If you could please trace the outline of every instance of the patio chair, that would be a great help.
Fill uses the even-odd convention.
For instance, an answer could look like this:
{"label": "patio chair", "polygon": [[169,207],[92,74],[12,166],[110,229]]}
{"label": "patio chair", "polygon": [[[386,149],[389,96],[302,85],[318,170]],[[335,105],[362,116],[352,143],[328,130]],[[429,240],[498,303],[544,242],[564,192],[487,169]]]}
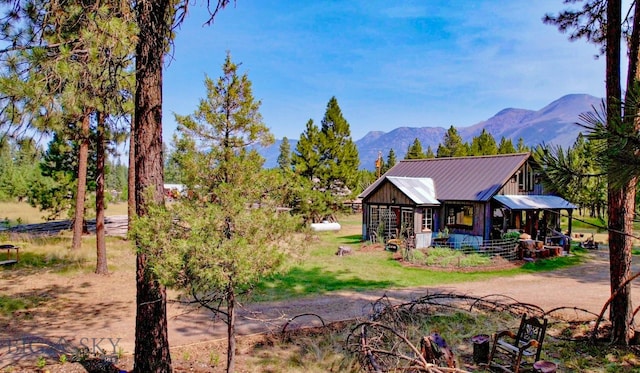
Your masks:
{"label": "patio chair", "polygon": [[534,317],[528,317],[526,314],[522,316],[519,328],[516,334],[508,330],[498,332],[494,336],[493,346],[489,358],[489,367],[495,367],[507,372],[518,373],[524,363],[528,363],[532,359],[531,364],[540,360],[543,342],[547,326],[547,318],[541,319]]}

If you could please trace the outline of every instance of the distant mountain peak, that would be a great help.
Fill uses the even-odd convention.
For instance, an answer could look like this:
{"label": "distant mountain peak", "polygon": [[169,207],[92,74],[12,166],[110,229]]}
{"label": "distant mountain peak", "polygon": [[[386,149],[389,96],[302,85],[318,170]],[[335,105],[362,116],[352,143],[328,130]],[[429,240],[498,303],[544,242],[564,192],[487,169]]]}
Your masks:
{"label": "distant mountain peak", "polygon": [[[469,142],[485,129],[499,142],[502,137],[510,139],[515,145],[520,137],[527,146],[536,146],[543,143],[559,145],[566,148],[574,144],[578,134],[585,129],[575,124],[580,121],[580,114],[601,108],[602,99],[586,94],[568,94],[553,101],[541,109],[536,110],[513,108],[504,108],[488,119],[466,127],[455,127],[465,142]],[[390,149],[394,149],[397,158],[402,159],[415,138],[419,139],[425,151],[430,145],[434,153],[442,141],[447,129],[440,127],[415,127],[401,126],[391,131],[387,132],[373,130],[369,132],[362,138],[356,141],[360,157],[360,168],[373,170],[379,151],[386,157]],[[277,141],[274,145],[259,152],[266,158],[265,167],[276,167],[280,141]],[[295,141],[291,140],[291,149],[295,149]]]}

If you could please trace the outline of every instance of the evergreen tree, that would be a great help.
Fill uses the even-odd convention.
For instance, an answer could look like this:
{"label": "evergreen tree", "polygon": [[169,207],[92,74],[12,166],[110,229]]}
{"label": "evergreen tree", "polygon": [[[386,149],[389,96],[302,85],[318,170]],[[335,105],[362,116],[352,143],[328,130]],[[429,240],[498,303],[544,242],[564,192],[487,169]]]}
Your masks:
{"label": "evergreen tree", "polygon": [[40,184],[42,178],[38,165],[42,156],[41,152],[35,145],[33,139],[28,138],[15,140],[9,140],[8,136],[0,137],[0,201],[23,200],[29,196],[32,185]]}
{"label": "evergreen tree", "polygon": [[381,174],[385,173],[394,166],[396,165],[397,161],[396,155],[394,149],[390,148],[386,159],[386,163],[385,161],[381,170]]}
{"label": "evergreen tree", "polygon": [[279,168],[284,171],[290,171],[292,166],[291,150],[289,141],[287,137],[283,137],[282,141],[279,148],[280,152],[277,160]]}
{"label": "evergreen tree", "polygon": [[415,138],[413,143],[408,147],[407,154],[405,155],[405,159],[424,159],[425,155],[422,148],[422,145],[418,138]]}
{"label": "evergreen tree", "polygon": [[[137,237],[147,251],[153,253],[150,259],[165,285],[175,287],[204,307],[223,317],[228,326],[227,371],[234,371],[236,343],[235,321],[239,297],[253,288],[257,282],[279,271],[285,257],[283,250],[291,241],[294,219],[286,213],[274,218],[274,214],[283,196],[277,192],[277,198],[271,198],[272,191],[281,190],[282,178],[267,170],[261,170],[262,160],[255,150],[247,151],[248,146],[258,143],[265,145],[274,141],[259,112],[260,102],[254,100],[247,75],[237,75],[237,66],[227,54],[222,76],[215,82],[206,77],[207,99],[201,101],[196,113],[189,116],[176,115],[181,136],[188,144],[197,143],[199,148],[184,148],[200,167],[186,168],[186,172],[195,172],[189,179],[199,181],[190,188],[197,198],[180,200],[169,210],[160,206],[154,215],[140,221],[140,226],[136,227]],[[168,244],[173,250],[163,250]]]}
{"label": "evergreen tree", "polygon": [[498,148],[495,141],[494,137],[484,129],[483,129],[480,135],[473,138],[470,148],[470,152],[468,155],[478,156],[487,155],[493,155],[498,154]]}
{"label": "evergreen tree", "polygon": [[128,167],[122,164],[119,158],[114,162],[109,160],[107,167],[107,171],[105,180],[106,188],[117,191],[117,200],[122,201],[126,201],[128,189],[127,181],[128,175]]}
{"label": "evergreen tree", "polygon": [[292,155],[292,163],[294,171],[299,175],[311,181],[319,176],[319,171],[321,159],[320,158],[319,141],[320,133],[319,129],[310,118],[306,125],[305,132],[301,134],[299,141],[297,143],[295,152]]}
{"label": "evergreen tree", "polygon": [[336,97],[332,97],[329,101],[326,108],[325,114],[321,122],[321,130],[319,138],[320,163],[320,177],[322,186],[340,195],[350,194],[349,190],[355,186],[355,175],[358,170],[359,162],[359,157],[357,148],[351,137],[350,128],[349,124],[343,116]]}
{"label": "evergreen tree", "polygon": [[516,148],[516,152],[519,153],[525,153],[531,151],[531,150],[526,144],[525,146],[524,140],[521,136],[518,140],[518,142]]}
{"label": "evergreen tree", "polygon": [[[570,29],[570,39],[584,38],[589,42],[599,45],[606,61],[605,77],[606,93],[606,104],[602,113],[590,113],[581,117],[592,133],[592,138],[600,140],[604,143],[595,154],[590,155],[597,159],[603,167],[607,178],[607,190],[610,278],[611,297],[610,312],[612,342],[619,345],[628,345],[634,333],[633,326],[633,310],[631,300],[632,244],[634,211],[637,183],[640,172],[638,166],[638,114],[640,110],[639,98],[640,26],[640,6],[637,1],[630,4],[631,8],[623,13],[621,0],[592,0],[586,2],[580,10],[565,10],[556,16],[547,15],[543,21],[557,26],[560,31],[565,32]],[[624,99],[622,93],[621,70],[621,58],[624,55],[628,56],[627,77]],[[622,42],[628,50],[626,54],[622,52]]]}
{"label": "evergreen tree", "polygon": [[[176,9],[187,10],[188,0],[140,0],[135,3],[136,22],[140,31],[136,39],[136,70],[135,111],[132,127],[130,156],[134,159],[131,169],[129,184],[135,187],[131,194],[136,194],[130,200],[129,211],[134,201],[136,215],[142,217],[147,216],[152,204],[163,204],[162,131],[160,118],[162,117],[162,73],[164,57],[172,37],[176,19]],[[136,240],[136,315],[134,363],[134,372],[172,372],[166,320],[166,287],[159,283],[158,276],[149,264],[149,257],[152,253],[144,249],[142,240]],[[228,5],[230,0],[215,0],[207,4],[216,4],[214,9],[209,9],[210,18],[208,23],[212,22],[218,11]],[[177,17],[179,21],[184,17],[183,13]],[[160,244],[159,249],[170,249]]]}
{"label": "evergreen tree", "polygon": [[466,156],[468,152],[467,145],[463,142],[461,137],[452,125],[448,130],[444,137],[442,145],[441,143],[437,150],[437,157],[459,157]]}
{"label": "evergreen tree", "polygon": [[348,122],[343,117],[336,98],[332,97],[329,102],[319,130],[310,119],[307,123],[305,131],[300,137],[292,157],[292,162],[295,173],[302,177],[295,210],[303,214],[306,222],[315,222],[333,218],[333,213],[342,208],[342,200],[352,194],[352,190],[357,186],[357,175],[359,160],[357,148],[350,136],[350,130]]}
{"label": "evergreen tree", "polygon": [[429,145],[425,154],[425,158],[427,159],[431,159],[436,158],[436,156],[433,151],[431,145]]}
{"label": "evergreen tree", "polygon": [[184,183],[183,176],[183,170],[180,161],[178,157],[178,152],[175,146],[179,141],[175,132],[173,135],[173,142],[174,148],[168,149],[163,143],[163,154],[164,160],[163,164],[164,174],[164,179],[165,183],[178,184]]}
{"label": "evergreen tree", "polygon": [[[90,135],[90,116],[97,111],[111,115],[121,115],[126,102],[130,100],[133,80],[125,77],[130,76],[135,28],[131,6],[127,1],[67,1],[63,2],[16,0],[6,9],[8,14],[2,21],[0,39],[11,46],[2,51],[3,74],[2,99],[7,102],[13,110],[3,111],[2,121],[11,125],[16,131],[25,126],[45,132],[60,131],[70,123],[75,127],[65,135],[79,143],[78,165],[72,249],[76,250],[80,248],[84,217]],[[98,246],[102,243],[101,231],[98,231]],[[98,159],[103,160],[105,156],[99,153]],[[98,180],[104,180],[104,170]],[[99,129],[98,134],[107,134]]]}
{"label": "evergreen tree", "polygon": [[[40,210],[48,212],[47,219],[56,219],[66,212],[65,218],[73,216],[76,199],[75,195],[79,169],[78,164],[79,160],[78,155],[79,142],[70,140],[64,135],[55,132],[39,165],[42,176],[49,179],[32,184],[29,193],[29,202],[33,207],[38,206]],[[94,145],[89,151],[88,157],[90,161],[87,168],[88,180],[97,180],[96,157],[96,150]],[[96,183],[91,181],[87,186],[88,191],[95,191]]]}
{"label": "evergreen tree", "polygon": [[[247,75],[238,75],[238,66],[232,62],[230,54],[228,54],[222,68],[224,74],[215,81],[205,76],[205,84],[207,91],[207,98],[201,100],[196,113],[186,116],[175,114],[178,130],[184,143],[207,147],[209,151],[205,153],[197,150],[195,146],[187,153],[187,157],[192,159],[189,164],[181,164],[182,168],[191,172],[190,189],[195,191],[197,186],[209,188],[201,191],[212,201],[222,197],[213,192],[220,183],[231,184],[237,182],[237,178],[246,178],[245,162],[249,162],[256,172],[264,162],[255,150],[247,150],[253,145],[269,146],[274,140],[268,128],[262,121],[262,117],[259,112],[260,101],[254,100],[250,81]],[[195,162],[196,167],[190,167],[191,162]]]}
{"label": "evergreen tree", "polygon": [[[137,216],[142,218],[148,215],[152,206],[164,204],[164,181],[162,151],[162,75],[164,57],[172,36],[173,17],[176,2],[172,0],[138,0],[136,4],[136,19],[139,29],[136,48],[136,70],[135,111],[130,144],[135,149],[129,153],[134,155],[133,176],[135,187],[132,192]],[[136,313],[134,367],[134,372],[143,372],[168,373],[172,371],[166,317],[166,287],[158,281],[159,274],[153,270],[150,262],[153,258],[153,252],[145,249],[144,242],[136,238]],[[163,243],[158,248],[171,249]]]}
{"label": "evergreen tree", "polygon": [[498,154],[509,154],[516,153],[516,150],[510,138],[506,138],[503,136],[500,141],[499,145],[498,146]]}

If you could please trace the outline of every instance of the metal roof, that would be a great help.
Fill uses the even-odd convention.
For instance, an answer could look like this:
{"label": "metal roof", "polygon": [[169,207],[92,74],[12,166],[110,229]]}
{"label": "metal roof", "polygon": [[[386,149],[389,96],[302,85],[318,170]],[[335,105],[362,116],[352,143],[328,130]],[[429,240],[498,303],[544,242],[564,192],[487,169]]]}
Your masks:
{"label": "metal roof", "polygon": [[[387,177],[431,178],[437,188],[436,198],[441,201],[446,200],[473,201],[488,201],[496,194],[530,157],[530,153],[517,153],[513,154],[488,156],[441,158],[414,160],[402,160],[383,175]],[[385,177],[379,179],[366,189],[360,196],[365,196],[375,190]]]}
{"label": "metal roof", "polygon": [[417,178],[395,177],[385,177],[388,180],[409,198],[418,205],[440,205],[440,202],[436,198],[434,183],[432,179],[428,178]]}
{"label": "metal roof", "polygon": [[578,207],[560,197],[549,195],[497,195],[492,198],[512,210],[527,210],[550,209],[574,209]]}

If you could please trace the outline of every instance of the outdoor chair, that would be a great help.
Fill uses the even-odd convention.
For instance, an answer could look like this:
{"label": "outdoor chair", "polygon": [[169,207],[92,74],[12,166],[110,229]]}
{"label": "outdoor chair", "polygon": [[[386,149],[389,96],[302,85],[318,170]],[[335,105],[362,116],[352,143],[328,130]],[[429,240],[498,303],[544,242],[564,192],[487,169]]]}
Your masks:
{"label": "outdoor chair", "polygon": [[378,235],[376,231],[371,231],[370,234],[370,241],[374,244],[378,242]]}
{"label": "outdoor chair", "polygon": [[497,332],[494,336],[493,345],[488,362],[490,368],[499,368],[507,372],[519,373],[522,364],[535,362],[540,360],[543,342],[547,326],[547,318],[541,319],[534,317],[528,317],[526,314],[522,316],[519,328],[516,334],[508,330]]}

